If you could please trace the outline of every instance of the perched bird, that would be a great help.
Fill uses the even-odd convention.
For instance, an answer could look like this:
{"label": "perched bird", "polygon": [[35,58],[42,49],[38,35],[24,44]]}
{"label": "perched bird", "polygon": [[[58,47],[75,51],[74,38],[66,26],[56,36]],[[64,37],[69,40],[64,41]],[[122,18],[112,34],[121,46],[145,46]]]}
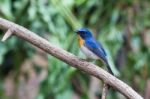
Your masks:
{"label": "perched bird", "polygon": [[92,34],[88,29],[84,28],[83,28],[81,29],[80,29],[76,31],[75,31],[78,35],[78,43],[82,52],[89,58],[92,59],[98,59],[102,60],[102,62],[106,64],[108,71],[113,75],[115,74],[113,73],[108,62],[106,53],[104,49],[101,44],[102,43],[97,42],[95,38],[94,38]]}

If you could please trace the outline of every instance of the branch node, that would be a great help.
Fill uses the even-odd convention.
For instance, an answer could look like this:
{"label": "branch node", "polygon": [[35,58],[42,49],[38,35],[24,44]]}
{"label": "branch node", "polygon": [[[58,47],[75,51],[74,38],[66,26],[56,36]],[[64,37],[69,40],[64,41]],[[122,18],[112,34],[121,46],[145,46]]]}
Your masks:
{"label": "branch node", "polygon": [[14,33],[10,30],[12,29],[8,29],[4,36],[3,35],[2,42],[4,42]]}

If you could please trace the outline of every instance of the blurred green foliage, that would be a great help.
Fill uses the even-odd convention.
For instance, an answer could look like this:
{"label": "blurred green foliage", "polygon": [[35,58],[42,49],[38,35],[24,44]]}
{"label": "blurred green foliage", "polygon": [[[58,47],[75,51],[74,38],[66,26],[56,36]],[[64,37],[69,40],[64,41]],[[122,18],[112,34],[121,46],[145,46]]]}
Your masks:
{"label": "blurred green foliage", "polygon": [[[83,27],[88,27],[94,34],[97,39],[102,42],[110,56],[111,56],[114,62],[120,73],[120,79],[132,86],[136,91],[142,95],[144,95],[144,91],[146,86],[146,82],[150,76],[150,2],[147,0],[82,0],[0,0],[0,17],[7,19],[23,26],[45,38],[50,42],[74,54],[82,57],[82,56],[77,45],[76,36],[73,30]],[[71,99],[73,93],[77,93],[82,99],[88,99],[89,95],[88,91],[89,89],[90,77],[86,74],[69,66],[61,61],[49,55],[48,54],[47,59],[48,64],[47,69],[48,74],[45,79],[41,82],[39,86],[39,90],[37,95],[37,99]],[[2,79],[0,79],[0,98],[3,99],[8,99],[8,98],[4,90],[5,90],[4,84],[7,76],[10,72],[14,74],[15,80],[14,79],[16,90],[19,85],[19,76],[21,72],[21,67],[25,60],[32,59],[37,49],[32,46],[25,41],[18,39],[20,38],[12,37],[4,43],[0,42],[0,75]],[[116,94],[112,89],[108,96],[110,99],[115,99],[120,97]],[[0,38],[2,38],[4,31],[0,30]],[[98,92],[99,95],[102,92]],[[116,98],[110,98],[115,96]],[[17,95],[12,96],[16,97]]]}

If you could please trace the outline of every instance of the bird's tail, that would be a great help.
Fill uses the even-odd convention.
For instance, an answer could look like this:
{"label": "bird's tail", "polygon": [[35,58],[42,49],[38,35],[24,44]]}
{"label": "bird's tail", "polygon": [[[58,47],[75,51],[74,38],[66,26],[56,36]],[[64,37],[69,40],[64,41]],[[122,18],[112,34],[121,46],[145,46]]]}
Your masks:
{"label": "bird's tail", "polygon": [[106,62],[106,65],[109,72],[109,74],[110,72],[113,76],[114,74],[108,62]]}

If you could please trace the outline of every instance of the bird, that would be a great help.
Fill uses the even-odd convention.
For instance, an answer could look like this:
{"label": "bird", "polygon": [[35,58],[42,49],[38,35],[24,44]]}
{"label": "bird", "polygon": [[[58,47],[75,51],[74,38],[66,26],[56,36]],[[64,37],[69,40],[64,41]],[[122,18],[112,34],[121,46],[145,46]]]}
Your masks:
{"label": "bird", "polygon": [[77,34],[78,40],[78,44],[82,53],[85,54],[86,57],[90,59],[100,60],[107,66],[108,72],[112,74],[113,76],[114,74],[108,62],[107,55],[101,43],[96,40],[90,31],[86,28],[82,28],[80,29],[79,29],[75,31]]}

